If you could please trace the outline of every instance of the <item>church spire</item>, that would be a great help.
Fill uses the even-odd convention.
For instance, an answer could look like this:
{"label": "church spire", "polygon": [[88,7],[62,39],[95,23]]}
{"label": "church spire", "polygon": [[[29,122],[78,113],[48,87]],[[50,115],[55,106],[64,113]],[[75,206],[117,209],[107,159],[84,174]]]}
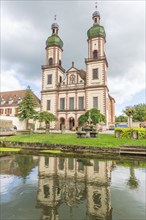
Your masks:
{"label": "church spire", "polygon": [[95,2],[95,12],[92,14],[92,18],[94,22],[94,24],[99,24],[100,22],[100,14],[98,10],[97,12],[97,2]]}
{"label": "church spire", "polygon": [[54,22],[51,27],[52,29],[52,34],[58,34],[59,26],[56,22],[56,15],[54,15]]}

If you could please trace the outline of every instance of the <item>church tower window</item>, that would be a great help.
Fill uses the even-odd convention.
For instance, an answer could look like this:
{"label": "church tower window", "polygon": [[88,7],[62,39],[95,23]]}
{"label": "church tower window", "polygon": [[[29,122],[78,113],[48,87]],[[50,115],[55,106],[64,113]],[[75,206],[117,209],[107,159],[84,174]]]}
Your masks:
{"label": "church tower window", "polygon": [[51,100],[47,100],[47,110],[51,110]]}
{"label": "church tower window", "polygon": [[62,77],[60,75],[59,80],[60,84],[62,81]]}
{"label": "church tower window", "polygon": [[95,80],[99,78],[98,75],[98,68],[94,69],[92,71],[92,79]]}
{"label": "church tower window", "polygon": [[98,97],[93,97],[93,108],[97,108],[98,110]]}
{"label": "church tower window", "polygon": [[49,66],[52,66],[53,64],[53,58],[49,58]]}
{"label": "church tower window", "polygon": [[52,74],[49,74],[48,77],[48,82],[47,80],[48,84],[52,84]]}
{"label": "church tower window", "polygon": [[93,52],[93,57],[94,59],[98,58],[98,52],[99,51],[95,50]]}
{"label": "church tower window", "polygon": [[61,67],[62,62],[61,64],[61,60],[59,60],[59,64]]}

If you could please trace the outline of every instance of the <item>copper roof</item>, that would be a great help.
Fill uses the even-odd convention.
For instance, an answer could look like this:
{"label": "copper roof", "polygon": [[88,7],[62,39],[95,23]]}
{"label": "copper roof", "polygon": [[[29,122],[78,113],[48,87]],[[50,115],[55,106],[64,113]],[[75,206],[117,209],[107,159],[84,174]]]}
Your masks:
{"label": "copper roof", "polygon": [[[16,106],[18,105],[19,100],[22,100],[25,95],[25,94],[27,90],[18,90],[16,91],[10,91],[0,92],[0,107]],[[36,106],[40,106],[40,99],[30,90],[34,99],[34,102]],[[2,102],[2,101],[4,101],[3,105]],[[9,101],[13,100],[12,101],[12,102]]]}
{"label": "copper roof", "polygon": [[83,80],[87,79],[86,78],[86,73],[82,68],[78,73]]}

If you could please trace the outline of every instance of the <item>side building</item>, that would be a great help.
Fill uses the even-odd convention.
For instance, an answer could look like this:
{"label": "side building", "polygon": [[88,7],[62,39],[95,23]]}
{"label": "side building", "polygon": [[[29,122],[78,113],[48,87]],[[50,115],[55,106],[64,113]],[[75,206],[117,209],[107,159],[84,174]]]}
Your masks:
{"label": "side building", "polygon": [[[26,122],[24,121],[20,121],[18,117],[18,106],[20,102],[21,102],[25,95],[26,91],[27,90],[18,90],[16,91],[10,91],[0,92],[0,118],[1,120],[12,121],[12,124],[16,126],[18,130],[25,129],[26,129]],[[40,111],[40,100],[30,89],[33,98],[34,100],[35,105],[35,109],[36,111]],[[32,123],[32,120],[29,121],[30,127]]]}
{"label": "side building", "polygon": [[75,67],[74,62],[72,62],[72,66],[66,71],[62,66],[63,42],[58,35],[59,27],[57,23],[52,23],[52,35],[47,38],[46,45],[46,64],[42,66],[42,86],[41,111],[49,111],[56,115],[59,121],[52,123],[52,127],[56,129],[61,129],[62,125],[67,129],[71,129],[78,126],[78,120],[79,116],[83,114],[88,110],[94,108],[99,109],[101,113],[105,115],[107,128],[108,128],[109,124],[113,124],[115,116],[115,109],[114,111],[115,100],[109,95],[109,91],[107,81],[107,72],[108,64],[105,52],[106,34],[103,26],[100,25],[100,15],[98,11],[95,11],[92,16],[93,20],[93,26],[89,29],[87,33],[88,39],[87,38],[88,46],[88,58],[85,59],[86,71]]}

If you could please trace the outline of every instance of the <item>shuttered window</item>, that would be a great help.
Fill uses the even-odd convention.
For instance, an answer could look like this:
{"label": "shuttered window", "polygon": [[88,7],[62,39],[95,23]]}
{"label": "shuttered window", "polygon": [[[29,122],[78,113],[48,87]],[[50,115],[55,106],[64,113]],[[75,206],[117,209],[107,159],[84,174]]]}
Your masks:
{"label": "shuttered window", "polygon": [[84,97],[79,97],[79,101],[78,106],[79,104],[79,110],[83,110],[84,108]]}
{"label": "shuttered window", "polygon": [[51,108],[51,100],[47,100],[47,110],[50,110]]}
{"label": "shuttered window", "polygon": [[93,108],[98,108],[98,97],[93,97]]}
{"label": "shuttered window", "polygon": [[74,99],[75,98],[71,97],[69,99],[69,108],[70,110],[74,110]]}
{"label": "shuttered window", "polygon": [[60,98],[60,110],[64,110],[65,108],[65,98]]}

